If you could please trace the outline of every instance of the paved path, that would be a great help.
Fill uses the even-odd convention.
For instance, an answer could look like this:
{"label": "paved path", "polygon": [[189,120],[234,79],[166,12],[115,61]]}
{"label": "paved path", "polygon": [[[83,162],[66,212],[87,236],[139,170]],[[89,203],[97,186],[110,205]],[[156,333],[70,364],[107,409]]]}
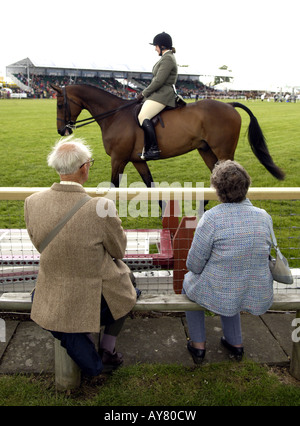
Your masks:
{"label": "paved path", "polygon": [[[124,354],[124,365],[139,363],[177,363],[187,366],[194,366],[193,361],[186,348],[187,336],[187,328],[184,316],[167,316],[158,314],[154,317],[138,316],[127,319],[117,342],[117,350]],[[0,374],[27,373],[54,373],[54,340],[50,333],[42,329],[31,321],[5,320],[6,336],[6,342],[0,342]],[[247,314],[242,314],[242,325],[244,344],[246,357],[256,362],[271,365],[288,365],[292,349],[291,335],[292,331],[292,321],[296,315],[292,313],[268,313],[258,317]],[[207,351],[205,363],[212,363],[221,362],[229,359],[229,353],[219,344],[222,333],[219,316],[206,318],[207,336]]]}

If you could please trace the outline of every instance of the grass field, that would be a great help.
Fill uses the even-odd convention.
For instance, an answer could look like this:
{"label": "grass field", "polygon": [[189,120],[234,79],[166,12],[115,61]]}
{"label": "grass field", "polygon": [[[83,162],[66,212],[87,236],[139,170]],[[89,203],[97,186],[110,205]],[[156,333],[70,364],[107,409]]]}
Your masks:
{"label": "grass field", "polygon": [[[36,100],[0,100],[1,133],[0,138],[1,166],[1,186],[50,186],[57,177],[54,171],[47,167],[46,158],[50,148],[59,137],[56,128],[56,100]],[[238,109],[242,117],[242,126],[240,138],[236,153],[236,158],[248,171],[252,179],[252,186],[256,187],[299,186],[299,175],[298,170],[300,154],[300,128],[299,123],[300,103],[279,103],[255,101],[246,103],[256,116],[262,128],[267,139],[270,152],[276,164],[286,171],[286,181],[278,181],[270,175],[258,161],[251,150],[245,133],[249,123],[249,117],[244,111]],[[155,182],[162,182],[167,180],[170,184],[174,182],[204,182],[205,186],[209,186],[210,173],[197,151],[195,151],[180,157],[149,163]],[[77,136],[85,138],[92,148],[96,161],[86,186],[95,187],[101,182],[110,180],[110,157],[104,152],[99,125],[93,123],[76,131]],[[129,163],[124,172],[128,175],[128,184],[141,180],[134,168]],[[82,119],[90,115],[86,112],[82,112]],[[166,170],[168,171],[166,180]]]}

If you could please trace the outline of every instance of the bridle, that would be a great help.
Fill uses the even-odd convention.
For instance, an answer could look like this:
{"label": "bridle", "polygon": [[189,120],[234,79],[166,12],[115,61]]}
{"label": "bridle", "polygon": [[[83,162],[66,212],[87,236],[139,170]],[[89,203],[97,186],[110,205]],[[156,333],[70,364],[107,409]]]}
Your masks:
{"label": "bridle", "polygon": [[[64,119],[58,118],[56,119],[65,123],[65,127],[62,130],[63,134],[67,128],[71,133],[75,129],[79,128],[92,123],[98,120],[101,120],[107,118],[112,115],[139,102],[140,101],[136,99],[125,104],[117,108],[85,119],[74,121],[71,118],[70,102],[71,102],[83,109],[83,106],[67,96],[66,87],[64,86],[62,87],[63,99],[64,115]],[[82,124],[77,125],[81,122]]]}

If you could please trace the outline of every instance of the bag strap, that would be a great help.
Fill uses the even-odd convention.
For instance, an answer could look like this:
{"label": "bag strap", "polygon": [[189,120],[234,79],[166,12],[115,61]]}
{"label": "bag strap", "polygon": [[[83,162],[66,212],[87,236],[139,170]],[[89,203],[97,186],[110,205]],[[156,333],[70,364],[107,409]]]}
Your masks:
{"label": "bag strap", "polygon": [[38,252],[39,250],[40,254],[60,231],[64,226],[73,216],[85,203],[91,199],[91,197],[87,195],[86,195],[80,199],[73,207],[58,223],[52,230],[44,239],[39,246]]}
{"label": "bag strap", "polygon": [[277,244],[277,240],[275,236],[275,234],[273,228],[270,223],[269,227],[273,243],[273,246],[276,252],[281,259],[283,258],[283,256]]}
{"label": "bag strap", "polygon": [[269,215],[268,216],[267,212],[264,212],[266,217],[268,221],[268,225],[271,236],[272,243],[275,249],[277,248],[277,242],[273,228],[272,223],[271,223]]}
{"label": "bag strap", "polygon": [[274,231],[272,226],[270,224],[270,230],[273,243],[275,250],[278,246],[277,245],[277,242]]}

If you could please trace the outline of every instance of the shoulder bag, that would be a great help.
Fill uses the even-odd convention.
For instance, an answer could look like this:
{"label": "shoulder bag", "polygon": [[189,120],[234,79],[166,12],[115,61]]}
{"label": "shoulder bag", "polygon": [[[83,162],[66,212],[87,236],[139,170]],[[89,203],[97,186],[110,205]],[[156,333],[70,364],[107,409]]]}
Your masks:
{"label": "shoulder bag", "polygon": [[87,195],[83,197],[73,206],[73,207],[58,223],[52,230],[44,239],[40,244],[38,250],[41,253],[53,239],[73,216],[85,203],[91,199],[91,197]]}
{"label": "shoulder bag", "polygon": [[276,259],[270,255],[269,264],[270,270],[274,280],[280,283],[287,284],[293,284],[293,277],[287,260],[282,254],[277,244],[277,242],[272,226],[270,228],[272,238],[273,246],[276,252]]}

